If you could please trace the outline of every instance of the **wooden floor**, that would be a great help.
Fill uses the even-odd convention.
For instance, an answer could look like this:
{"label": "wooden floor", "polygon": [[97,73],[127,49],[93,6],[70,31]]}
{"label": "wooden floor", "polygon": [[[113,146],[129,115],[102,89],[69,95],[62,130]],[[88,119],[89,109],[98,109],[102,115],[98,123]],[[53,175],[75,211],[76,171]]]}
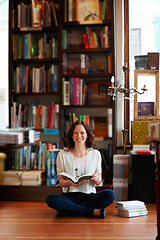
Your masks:
{"label": "wooden floor", "polygon": [[0,201],[0,239],[39,239],[39,240],[43,239],[72,240],[72,239],[77,240],[89,239],[98,240],[104,239],[111,240],[132,240],[134,239],[139,240],[143,239],[148,240],[154,240],[157,234],[156,223],[156,205],[152,204],[147,206],[150,213],[146,216],[131,218],[125,218],[117,216],[117,210],[114,203],[106,209],[106,219],[100,219],[95,217],[91,218],[87,217],[57,217],[56,211],[48,208],[45,202],[6,202]]}

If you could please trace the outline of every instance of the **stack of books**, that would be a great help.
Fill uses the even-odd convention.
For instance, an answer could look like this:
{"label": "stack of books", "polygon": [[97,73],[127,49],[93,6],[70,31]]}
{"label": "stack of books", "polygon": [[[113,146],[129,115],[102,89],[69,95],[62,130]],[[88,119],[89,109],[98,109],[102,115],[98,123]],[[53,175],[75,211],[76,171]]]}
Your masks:
{"label": "stack of books", "polygon": [[1,130],[0,133],[0,144],[22,144],[23,142],[23,133],[21,132],[10,132],[7,130]]}
{"label": "stack of books", "polygon": [[130,217],[143,216],[148,214],[148,211],[144,202],[136,200],[132,200],[134,201],[121,201],[117,202],[117,205],[116,206],[118,210],[118,215],[124,217]]}
{"label": "stack of books", "polygon": [[21,179],[21,185],[24,186],[39,186],[45,183],[46,179],[45,175],[45,171],[41,170],[32,170],[30,171],[26,171],[22,172]]}
{"label": "stack of books", "polygon": [[2,181],[2,185],[7,185],[20,186],[21,184],[21,177],[22,171],[18,171],[10,170],[9,171],[5,171],[0,173]]}

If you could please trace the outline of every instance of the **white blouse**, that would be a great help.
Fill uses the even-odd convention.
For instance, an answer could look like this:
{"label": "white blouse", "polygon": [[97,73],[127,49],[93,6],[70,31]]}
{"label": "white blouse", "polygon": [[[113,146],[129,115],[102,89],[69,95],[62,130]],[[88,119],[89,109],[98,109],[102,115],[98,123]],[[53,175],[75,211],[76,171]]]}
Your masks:
{"label": "white blouse", "polygon": [[[76,179],[81,175],[90,173],[92,174],[97,173],[101,173],[101,155],[99,151],[92,148],[91,148],[87,155],[84,157],[76,157],[68,150],[62,150],[58,153],[57,160],[57,172],[58,176],[61,172],[65,172],[71,175]],[[95,193],[96,191],[95,184],[89,180],[85,180],[79,185],[81,186],[75,187],[72,186],[68,187],[64,187],[62,188],[63,192],[72,192]]]}

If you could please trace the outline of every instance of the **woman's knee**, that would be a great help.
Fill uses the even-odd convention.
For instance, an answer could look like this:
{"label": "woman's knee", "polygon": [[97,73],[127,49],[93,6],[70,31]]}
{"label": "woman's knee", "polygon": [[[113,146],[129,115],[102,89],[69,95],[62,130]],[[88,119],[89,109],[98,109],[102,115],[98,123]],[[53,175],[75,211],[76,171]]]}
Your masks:
{"label": "woman's knee", "polygon": [[115,198],[115,192],[114,191],[110,189],[107,189],[102,191],[104,195],[104,197],[109,200],[110,200],[111,204],[114,200]]}

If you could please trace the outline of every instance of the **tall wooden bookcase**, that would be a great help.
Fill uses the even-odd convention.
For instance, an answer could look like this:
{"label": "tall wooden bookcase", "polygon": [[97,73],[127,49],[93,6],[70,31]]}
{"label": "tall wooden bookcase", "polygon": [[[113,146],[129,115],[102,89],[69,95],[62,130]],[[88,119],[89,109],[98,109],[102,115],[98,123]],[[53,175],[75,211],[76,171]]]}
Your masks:
{"label": "tall wooden bookcase", "polygon": [[[112,0],[99,0],[99,12],[101,16],[98,21],[79,21],[76,10],[70,7],[71,2],[74,4],[82,1],[57,0],[53,1],[39,1],[44,6],[46,2],[46,6],[52,2],[58,6],[57,17],[58,25],[55,24],[53,11],[51,14],[51,25],[47,25],[50,19],[44,17],[43,11],[42,16],[42,26],[36,27],[26,27],[26,21],[30,21],[26,12],[18,17],[19,7],[22,12],[25,4],[28,10],[32,4],[32,0],[14,1],[9,0],[9,125],[11,128],[12,118],[12,114],[11,110],[14,102],[20,103],[25,105],[29,101],[35,101],[41,104],[49,105],[53,102],[59,105],[59,134],[52,136],[53,142],[55,137],[62,149],[65,145],[65,133],[71,117],[75,116],[79,118],[84,115],[94,119],[98,117],[108,118],[108,109],[112,110],[112,119],[110,124],[112,136],[108,136],[108,133],[102,138],[98,136],[95,142],[98,149],[103,149],[104,161],[103,177],[105,180],[105,184],[112,183],[112,157],[110,154],[110,164],[108,171],[105,160],[108,156],[108,148],[113,155],[116,149],[115,114],[115,105],[111,98],[106,93],[105,86],[110,86],[111,77],[114,76],[114,9]],[[23,90],[17,92],[14,79],[15,79],[17,67],[41,68],[41,71],[49,69],[53,65],[58,66],[58,90],[51,91],[49,86],[48,91],[44,90],[44,86],[37,92],[33,90],[32,74],[30,78],[32,88],[25,91],[26,84]],[[26,187],[4,186],[3,191],[8,199],[14,200],[15,199],[12,195],[15,190],[17,194],[16,200],[34,200],[39,201],[44,200],[44,195],[50,192],[60,192],[58,188],[53,186],[31,187]],[[73,79],[83,79],[83,85],[86,85],[88,90],[99,96],[99,103],[95,98],[91,99],[86,97],[84,102],[70,102],[68,103],[64,102],[65,88],[64,83],[69,82],[71,88]],[[50,49],[50,44],[53,38],[56,39],[57,49],[57,55],[53,57],[52,52],[47,53],[50,55],[45,55],[44,50],[42,56],[38,51],[39,43],[36,43],[43,37],[43,44],[47,42],[49,46],[45,47]],[[25,44],[35,44],[33,48],[33,55],[25,56]],[[83,33],[88,36],[91,42],[88,42],[89,48],[84,42]],[[33,37],[33,42],[29,43],[27,39],[31,36]],[[40,24],[32,19],[32,24]],[[104,2],[106,2],[105,12],[103,9]],[[43,190],[43,199],[39,196]],[[38,197],[32,197],[34,191]],[[103,93],[99,90],[102,85]],[[70,101],[72,97],[71,93],[69,97]],[[43,129],[39,129],[43,134]],[[18,37],[18,43],[15,43]],[[76,4],[76,9],[79,7]],[[101,99],[103,94],[104,99]]]}

